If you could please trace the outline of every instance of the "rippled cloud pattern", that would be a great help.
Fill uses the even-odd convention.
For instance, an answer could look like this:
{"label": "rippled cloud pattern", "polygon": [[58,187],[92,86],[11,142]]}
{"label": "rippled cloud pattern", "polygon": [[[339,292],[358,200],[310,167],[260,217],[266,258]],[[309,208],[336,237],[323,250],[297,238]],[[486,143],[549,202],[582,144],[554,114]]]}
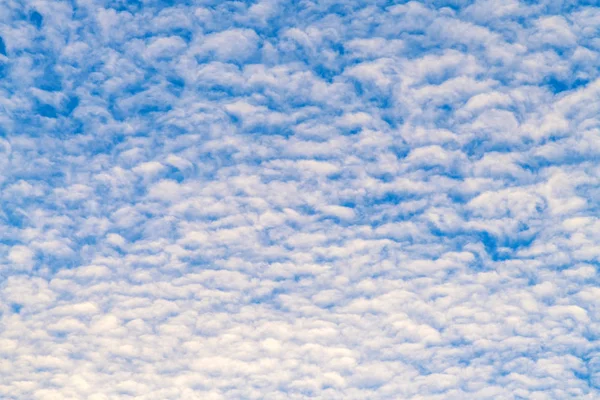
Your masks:
{"label": "rippled cloud pattern", "polygon": [[0,399],[175,399],[600,399],[600,78],[600,10],[595,1],[545,0],[426,0],[418,2],[311,0],[290,1],[152,0],[4,0],[0,12]]}

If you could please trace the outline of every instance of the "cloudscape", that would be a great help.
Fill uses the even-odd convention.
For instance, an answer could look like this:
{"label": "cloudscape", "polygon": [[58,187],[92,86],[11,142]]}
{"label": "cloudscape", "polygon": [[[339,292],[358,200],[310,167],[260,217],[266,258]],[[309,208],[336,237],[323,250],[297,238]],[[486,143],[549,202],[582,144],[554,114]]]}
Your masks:
{"label": "cloudscape", "polygon": [[1,400],[225,399],[600,399],[600,278],[600,9],[595,1],[553,0],[296,1],[148,0],[5,0],[0,7],[0,394]]}

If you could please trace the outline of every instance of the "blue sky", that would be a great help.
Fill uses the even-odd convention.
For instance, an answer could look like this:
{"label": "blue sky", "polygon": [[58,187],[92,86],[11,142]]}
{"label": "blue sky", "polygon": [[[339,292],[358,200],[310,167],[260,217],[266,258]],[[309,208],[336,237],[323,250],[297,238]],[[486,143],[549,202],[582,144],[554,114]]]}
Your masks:
{"label": "blue sky", "polygon": [[315,0],[311,1],[6,0],[0,10],[0,398],[7,399],[579,399],[600,398],[599,180],[600,138],[600,9],[590,1],[457,0],[412,2]]}

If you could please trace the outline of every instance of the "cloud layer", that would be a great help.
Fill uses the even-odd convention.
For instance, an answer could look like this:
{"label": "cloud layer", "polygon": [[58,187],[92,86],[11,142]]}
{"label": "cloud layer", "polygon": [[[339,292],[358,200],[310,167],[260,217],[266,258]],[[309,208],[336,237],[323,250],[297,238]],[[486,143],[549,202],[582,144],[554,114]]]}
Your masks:
{"label": "cloud layer", "polygon": [[251,2],[139,0],[7,1],[0,11],[0,394],[3,399],[495,399],[598,398],[600,394],[600,292],[597,271],[600,260],[600,78],[600,11],[592,2],[544,1],[429,1],[404,3],[347,1]]}

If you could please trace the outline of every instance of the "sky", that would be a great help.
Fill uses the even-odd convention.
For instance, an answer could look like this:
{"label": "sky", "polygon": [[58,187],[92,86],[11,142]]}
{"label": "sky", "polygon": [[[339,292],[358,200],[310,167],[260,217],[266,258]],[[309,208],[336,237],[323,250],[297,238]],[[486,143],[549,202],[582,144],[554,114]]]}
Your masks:
{"label": "sky", "polygon": [[600,78],[600,9],[595,1],[431,0],[416,2],[317,0],[280,1],[162,0],[3,0],[0,9],[0,398],[44,400],[181,399],[600,399]]}

